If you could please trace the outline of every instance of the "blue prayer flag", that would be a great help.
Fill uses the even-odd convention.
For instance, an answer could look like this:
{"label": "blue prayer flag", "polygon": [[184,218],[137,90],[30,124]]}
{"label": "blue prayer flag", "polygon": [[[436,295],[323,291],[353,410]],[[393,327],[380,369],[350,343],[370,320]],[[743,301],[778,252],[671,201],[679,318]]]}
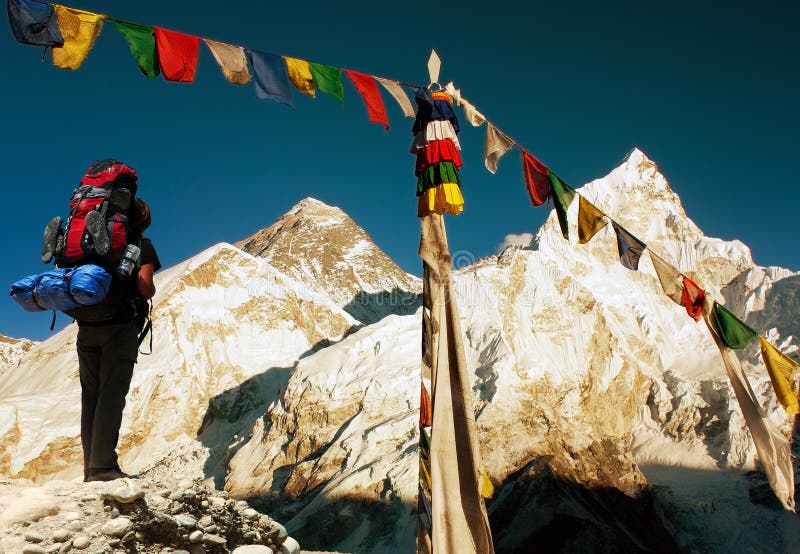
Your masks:
{"label": "blue prayer flag", "polygon": [[641,255],[647,245],[630,233],[617,223],[612,221],[612,225],[617,235],[618,250],[620,257],[620,261],[622,265],[631,270],[638,270],[638,266]]}
{"label": "blue prayer flag", "polygon": [[52,5],[26,0],[7,0],[7,10],[11,29],[17,41],[23,44],[39,46],[63,46],[64,42],[57,20],[54,9]]}
{"label": "blue prayer flag", "polygon": [[257,98],[268,99],[294,107],[286,63],[283,56],[246,49],[246,56],[251,67]]}

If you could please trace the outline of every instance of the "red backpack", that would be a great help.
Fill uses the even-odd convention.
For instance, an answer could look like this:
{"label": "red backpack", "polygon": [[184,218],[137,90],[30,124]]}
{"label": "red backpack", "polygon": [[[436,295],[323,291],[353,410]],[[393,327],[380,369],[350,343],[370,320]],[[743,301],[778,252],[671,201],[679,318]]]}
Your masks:
{"label": "red backpack", "polygon": [[88,263],[92,263],[113,271],[128,243],[132,238],[128,223],[128,210],[133,203],[137,189],[137,174],[132,168],[113,159],[104,159],[93,163],[89,168],[74,191],[70,203],[70,213],[63,232],[63,245],[59,244],[55,252],[57,266],[62,267],[74,267]]}

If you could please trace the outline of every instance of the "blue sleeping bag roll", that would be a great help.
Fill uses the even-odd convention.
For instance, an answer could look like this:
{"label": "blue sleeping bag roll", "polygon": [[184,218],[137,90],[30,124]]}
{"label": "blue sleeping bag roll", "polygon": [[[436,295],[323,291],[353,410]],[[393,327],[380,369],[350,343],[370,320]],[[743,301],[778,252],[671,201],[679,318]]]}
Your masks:
{"label": "blue sleeping bag roll", "polygon": [[112,278],[111,274],[101,267],[96,265],[87,264],[75,268],[70,279],[70,295],[79,305],[90,305],[98,303],[106,297],[110,289]]}
{"label": "blue sleeping bag roll", "polygon": [[88,264],[74,268],[59,268],[48,271],[41,274],[28,276],[18,281],[11,286],[10,296],[27,311],[32,312],[46,310],[66,310],[75,308],[81,305],[89,305],[98,303],[104,299],[108,293],[112,278],[110,274],[100,266]]}

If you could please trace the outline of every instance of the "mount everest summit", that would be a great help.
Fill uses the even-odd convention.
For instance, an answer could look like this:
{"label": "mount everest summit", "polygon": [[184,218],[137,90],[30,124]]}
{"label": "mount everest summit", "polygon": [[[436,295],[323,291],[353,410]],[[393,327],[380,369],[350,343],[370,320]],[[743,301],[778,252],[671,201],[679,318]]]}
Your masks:
{"label": "mount everest summit", "polygon": [[[647,253],[635,272],[620,265],[614,232],[609,225],[584,246],[563,238],[553,213],[527,247],[514,246],[454,273],[484,466],[497,489],[487,504],[497,551],[617,551],[792,552],[800,542],[800,519],[780,507],[758,466],[755,449],[726,376],[719,351],[705,328],[664,295]],[[119,440],[121,465],[132,473],[171,472],[221,488],[280,520],[304,548],[348,552],[410,552],[414,546],[420,365],[420,279],[402,271],[344,211],[307,198],[269,227],[235,244],[218,244],[156,276],[153,356],[139,355]],[[756,266],[745,244],[703,236],[652,161],[637,149],[612,173],[578,190],[788,355],[797,358],[800,335],[800,274],[782,268]],[[74,324],[40,344],[0,338],[0,477],[44,482],[81,478],[80,403]],[[776,399],[755,343],[738,354],[763,409],[788,436],[793,424]],[[579,202],[572,202],[568,216],[574,230]]]}

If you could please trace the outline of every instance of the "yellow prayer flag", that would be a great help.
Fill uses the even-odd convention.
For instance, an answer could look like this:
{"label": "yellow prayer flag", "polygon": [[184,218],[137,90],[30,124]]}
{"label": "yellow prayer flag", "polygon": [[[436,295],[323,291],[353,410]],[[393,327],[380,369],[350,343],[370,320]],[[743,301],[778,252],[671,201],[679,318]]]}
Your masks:
{"label": "yellow prayer flag", "polygon": [[288,76],[298,91],[315,97],[315,86],[313,78],[309,68],[309,61],[284,56],[287,66]]}
{"label": "yellow prayer flag", "polygon": [[784,355],[762,337],[759,338],[762,356],[775,391],[777,397],[783,407],[788,414],[800,414],[800,404],[798,400],[798,393],[794,376],[800,364]]}
{"label": "yellow prayer flag", "polygon": [[494,494],[494,486],[485,469],[481,467],[480,481],[479,488],[481,496],[485,499],[491,499]]}
{"label": "yellow prayer flag", "polygon": [[430,474],[425,461],[421,457],[419,460],[419,477],[421,482],[424,483],[428,490],[432,489],[431,488],[431,479]]}
{"label": "yellow prayer flag", "polygon": [[579,209],[578,218],[579,244],[587,244],[595,234],[608,224],[604,218],[604,214],[595,206],[581,195],[579,195]]}
{"label": "yellow prayer flag", "polygon": [[87,56],[89,51],[102,30],[104,15],[71,8],[55,4],[54,8],[56,13],[58,25],[64,40],[64,47],[53,47],[52,62],[55,66],[66,69],[78,69]]}

